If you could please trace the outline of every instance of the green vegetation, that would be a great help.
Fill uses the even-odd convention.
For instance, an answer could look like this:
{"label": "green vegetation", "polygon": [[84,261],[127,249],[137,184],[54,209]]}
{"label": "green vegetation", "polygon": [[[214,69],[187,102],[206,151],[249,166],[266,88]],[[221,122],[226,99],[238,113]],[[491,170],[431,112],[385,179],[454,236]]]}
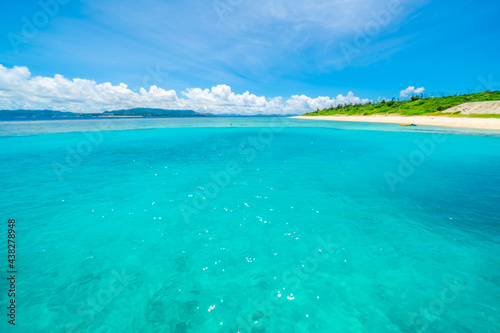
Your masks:
{"label": "green vegetation", "polygon": [[471,114],[461,115],[453,114],[449,115],[445,113],[443,113],[439,115],[446,116],[460,117],[477,118],[500,118],[500,114]]}
{"label": "green vegetation", "polygon": [[500,91],[485,91],[485,92],[461,95],[457,95],[442,97],[434,97],[412,96],[410,100],[401,101],[393,99],[389,101],[384,101],[375,103],[340,105],[326,109],[304,114],[304,116],[349,115],[363,115],[386,114],[396,114],[408,116],[415,116],[420,115],[472,117],[489,118],[491,117],[498,118],[498,115],[459,115],[460,111],[455,112],[454,114],[441,112],[447,109],[464,103],[471,102],[493,101],[500,100]]}

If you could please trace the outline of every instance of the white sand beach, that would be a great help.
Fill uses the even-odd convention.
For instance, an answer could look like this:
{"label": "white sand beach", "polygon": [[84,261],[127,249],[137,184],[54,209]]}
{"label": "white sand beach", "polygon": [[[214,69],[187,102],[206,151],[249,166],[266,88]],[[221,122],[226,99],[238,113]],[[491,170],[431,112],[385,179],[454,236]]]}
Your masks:
{"label": "white sand beach", "polygon": [[387,123],[404,124],[412,124],[429,126],[452,127],[477,129],[500,130],[500,118],[468,118],[462,117],[432,116],[411,116],[389,115],[375,115],[371,116],[301,116],[293,117],[291,118],[318,120],[338,121],[357,122]]}

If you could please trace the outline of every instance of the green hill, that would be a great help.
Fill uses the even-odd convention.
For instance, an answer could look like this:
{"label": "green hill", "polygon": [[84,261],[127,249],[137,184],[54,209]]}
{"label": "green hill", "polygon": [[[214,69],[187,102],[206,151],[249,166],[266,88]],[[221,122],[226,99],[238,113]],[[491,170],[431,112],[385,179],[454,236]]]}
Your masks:
{"label": "green hill", "polygon": [[[326,109],[304,114],[304,116],[348,115],[363,115],[386,114],[397,114],[409,116],[426,115],[433,115],[462,116],[457,113],[453,114],[441,113],[447,109],[465,103],[472,102],[493,101],[500,100],[500,91],[485,91],[485,92],[461,95],[448,96],[444,97],[434,97],[412,96],[410,100],[401,101],[392,99],[392,100],[375,103],[340,105]],[[466,115],[470,117],[498,117],[500,115],[478,114],[476,115]]]}

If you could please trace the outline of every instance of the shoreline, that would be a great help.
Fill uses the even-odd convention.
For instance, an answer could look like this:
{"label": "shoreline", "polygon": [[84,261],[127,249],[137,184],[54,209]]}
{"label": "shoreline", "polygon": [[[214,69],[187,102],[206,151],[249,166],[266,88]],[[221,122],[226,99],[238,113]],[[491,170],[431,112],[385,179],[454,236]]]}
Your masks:
{"label": "shoreline", "polygon": [[374,115],[372,116],[296,116],[290,118],[300,119],[321,120],[332,121],[355,122],[380,123],[399,124],[412,124],[424,126],[453,127],[460,128],[495,130],[500,131],[500,118],[469,118],[461,117],[431,116],[412,116]]}

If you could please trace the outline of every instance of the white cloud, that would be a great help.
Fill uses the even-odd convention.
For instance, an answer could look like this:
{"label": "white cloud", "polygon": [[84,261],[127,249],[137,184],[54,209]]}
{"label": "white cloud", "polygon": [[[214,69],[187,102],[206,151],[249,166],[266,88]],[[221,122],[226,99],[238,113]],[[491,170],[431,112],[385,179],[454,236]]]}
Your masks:
{"label": "white cloud", "polygon": [[416,88],[413,86],[409,86],[407,89],[403,90],[400,92],[400,96],[401,98],[405,98],[411,95],[415,95],[422,94],[425,90],[425,88],[424,87]]}
{"label": "white cloud", "polygon": [[240,114],[298,114],[340,104],[359,103],[365,103],[370,100],[357,97],[350,91],[346,96],[312,98],[304,95],[295,95],[285,100],[281,97],[269,98],[262,96],[257,96],[248,92],[241,94],[234,93],[229,86],[222,84],[209,89],[189,88],[180,93],[183,98],[179,98],[175,90],[165,90],[154,85],[147,90],[142,87],[138,93],[130,90],[126,84],[113,85],[108,82],[99,84],[92,80],[78,78],[70,80],[60,75],[50,77],[32,76],[28,68],[15,66],[11,69],[0,65],[0,109],[12,110],[17,109],[49,109],[62,111],[83,112],[93,112],[140,107],[191,110],[221,114],[235,113]]}

